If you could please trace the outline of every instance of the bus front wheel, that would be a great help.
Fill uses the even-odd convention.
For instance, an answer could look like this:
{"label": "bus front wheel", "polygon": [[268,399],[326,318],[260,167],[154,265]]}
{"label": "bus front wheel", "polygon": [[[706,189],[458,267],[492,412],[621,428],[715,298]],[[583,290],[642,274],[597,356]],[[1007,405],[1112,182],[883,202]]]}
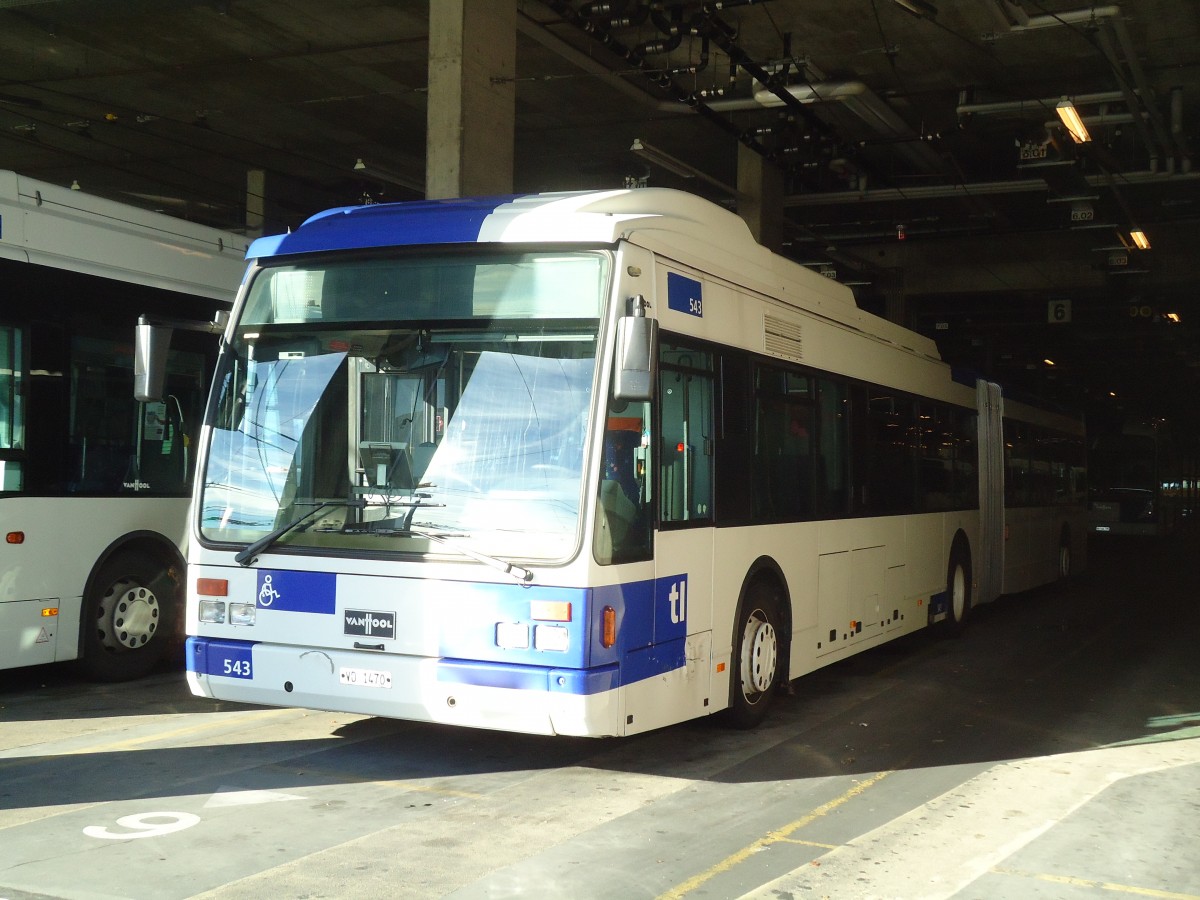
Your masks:
{"label": "bus front wheel", "polygon": [[114,682],[135,679],[148,674],[165,656],[172,638],[175,614],[177,586],[169,566],[147,555],[127,551],[116,555],[99,568],[84,599],[80,667],[85,675],[96,680]]}
{"label": "bus front wheel", "polygon": [[786,646],[782,636],[779,593],[768,581],[760,580],[750,586],[739,607],[734,638],[730,704],[726,711],[725,721],[733,727],[747,729],[757,726],[766,716],[782,673]]}

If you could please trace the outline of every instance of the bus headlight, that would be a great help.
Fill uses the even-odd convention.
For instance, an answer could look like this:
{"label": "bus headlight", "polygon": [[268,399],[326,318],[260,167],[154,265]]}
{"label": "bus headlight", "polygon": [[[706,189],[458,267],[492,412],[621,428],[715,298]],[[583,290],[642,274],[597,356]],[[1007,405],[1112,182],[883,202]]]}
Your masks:
{"label": "bus headlight", "polygon": [[199,601],[199,621],[203,623],[212,624],[225,624],[226,605],[224,600],[203,599]]}
{"label": "bus headlight", "polygon": [[242,603],[230,603],[229,608],[229,618],[230,624],[237,625],[247,625],[252,626],[255,624],[256,612],[256,608],[255,604]]}
{"label": "bus headlight", "polygon": [[534,629],[534,646],[536,650],[567,651],[569,643],[569,630],[563,626],[537,624]]}
{"label": "bus headlight", "polygon": [[529,630],[528,625],[520,623],[497,622],[496,627],[496,645],[503,649],[517,649],[524,650],[529,648]]}

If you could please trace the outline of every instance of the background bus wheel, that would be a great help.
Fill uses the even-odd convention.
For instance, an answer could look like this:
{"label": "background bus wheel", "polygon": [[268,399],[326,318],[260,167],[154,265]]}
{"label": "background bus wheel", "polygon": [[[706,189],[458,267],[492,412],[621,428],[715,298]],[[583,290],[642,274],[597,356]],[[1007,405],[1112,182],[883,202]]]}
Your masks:
{"label": "background bus wheel", "polygon": [[105,681],[122,681],[141,677],[148,673],[164,658],[172,638],[176,607],[176,584],[166,566],[159,561],[139,554],[126,553],[116,555],[98,570],[84,599],[80,667],[89,678]]}
{"label": "background bus wheel", "polygon": [[750,587],[740,605],[735,634],[730,704],[724,717],[727,724],[739,728],[752,728],[761,723],[767,714],[783,669],[783,661],[786,644],[781,638],[779,603],[777,592],[770,584],[760,581]]}
{"label": "background bus wheel", "polygon": [[955,541],[952,547],[947,577],[947,616],[943,623],[945,632],[957,633],[964,627],[971,609],[971,574],[970,557],[965,540],[960,539]]}
{"label": "background bus wheel", "polygon": [[1060,538],[1060,545],[1058,555],[1058,577],[1060,581],[1065,581],[1071,578],[1072,572],[1072,567],[1071,544],[1069,531],[1064,528],[1063,532]]}

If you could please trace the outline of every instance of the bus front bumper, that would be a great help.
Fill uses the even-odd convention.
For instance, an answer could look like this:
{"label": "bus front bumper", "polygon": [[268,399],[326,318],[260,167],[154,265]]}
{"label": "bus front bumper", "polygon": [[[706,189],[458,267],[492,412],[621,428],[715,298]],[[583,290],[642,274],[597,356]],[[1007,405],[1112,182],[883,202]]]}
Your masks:
{"label": "bus front bumper", "polygon": [[591,736],[615,736],[623,733],[616,665],[586,671],[383,654],[370,651],[304,647],[197,637],[187,638],[187,679],[193,694],[219,700],[285,707],[293,706],[427,722],[528,733]]}

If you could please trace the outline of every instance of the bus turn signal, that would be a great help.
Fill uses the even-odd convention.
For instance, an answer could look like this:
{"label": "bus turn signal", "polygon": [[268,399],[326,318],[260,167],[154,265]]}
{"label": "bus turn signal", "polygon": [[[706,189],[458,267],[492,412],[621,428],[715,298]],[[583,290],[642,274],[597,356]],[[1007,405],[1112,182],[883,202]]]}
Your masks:
{"label": "bus turn signal", "polygon": [[610,606],[605,606],[602,611],[602,630],[601,643],[604,648],[610,648],[615,645],[616,639],[616,613],[614,608]]}

